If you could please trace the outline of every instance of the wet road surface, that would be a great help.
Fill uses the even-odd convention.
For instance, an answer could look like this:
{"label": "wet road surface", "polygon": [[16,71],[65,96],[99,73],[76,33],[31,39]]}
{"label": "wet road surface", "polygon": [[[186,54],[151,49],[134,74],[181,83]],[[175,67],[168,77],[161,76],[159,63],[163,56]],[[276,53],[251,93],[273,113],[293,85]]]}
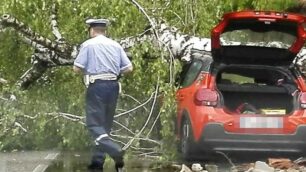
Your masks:
{"label": "wet road surface", "polygon": [[27,152],[29,151],[25,152],[18,152],[0,153],[0,172],[44,172],[48,167],[54,159],[56,159],[59,154],[58,152],[50,151],[33,151]]}
{"label": "wet road surface", "polygon": [[[54,151],[30,151],[26,152],[0,153],[0,172],[90,172],[86,169],[92,155],[88,152],[61,152],[61,153]],[[125,158],[126,165],[125,168],[125,172],[179,172],[181,164],[191,165],[191,163],[181,162],[168,162],[156,160],[140,158],[133,156],[128,155]],[[234,156],[226,154],[222,155],[219,154],[211,156],[211,160],[205,160],[193,162],[194,163],[199,163],[203,166],[208,165],[213,168],[217,168],[219,172],[231,172],[231,166],[238,166],[242,164],[248,164],[253,163],[259,160],[265,162],[272,155],[266,155],[257,157],[253,155],[249,154],[245,155],[236,155]],[[113,160],[110,160],[105,163],[104,172],[115,172]],[[273,157],[284,158],[288,158],[290,157],[278,156],[274,156]],[[292,156],[291,160],[296,160]]]}
{"label": "wet road surface", "polygon": [[[87,165],[89,164],[90,160],[90,153],[82,152],[83,153],[63,152],[46,170],[46,172],[92,172],[87,169]],[[169,168],[159,168],[157,164],[152,160],[149,160],[140,158],[132,157],[127,157],[125,161],[126,163],[125,168],[125,172],[173,172],[173,169]],[[104,171],[107,172],[115,172],[114,165],[113,161],[108,158],[109,160],[105,163],[104,167]]]}
{"label": "wet road surface", "polygon": [[[126,164],[125,168],[125,172],[179,172],[182,164],[185,164],[190,167],[192,163],[200,163],[204,168],[204,166],[211,169],[207,171],[213,172],[217,171],[222,172],[232,172],[231,167],[234,165],[238,165],[250,163],[254,163],[256,160],[260,160],[265,161],[267,157],[258,157],[248,158],[244,156],[237,156],[233,157],[231,156],[226,158],[224,155],[216,154],[211,156],[209,160],[205,160],[190,162],[189,163],[185,162],[169,162],[139,158],[131,156],[125,158],[125,162]],[[90,159],[90,153],[85,152],[79,153],[68,152],[64,152],[47,168],[46,172],[91,172],[87,169]],[[110,160],[105,163],[104,172],[115,172],[113,160]]]}

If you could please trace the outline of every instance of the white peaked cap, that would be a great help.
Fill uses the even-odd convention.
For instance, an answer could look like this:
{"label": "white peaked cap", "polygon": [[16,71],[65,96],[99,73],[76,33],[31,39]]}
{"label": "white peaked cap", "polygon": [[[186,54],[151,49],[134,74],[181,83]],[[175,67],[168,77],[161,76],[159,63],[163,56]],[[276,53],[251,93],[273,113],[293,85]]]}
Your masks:
{"label": "white peaked cap", "polygon": [[88,19],[84,22],[91,27],[98,26],[103,26],[105,27],[109,25],[109,20],[105,19]]}

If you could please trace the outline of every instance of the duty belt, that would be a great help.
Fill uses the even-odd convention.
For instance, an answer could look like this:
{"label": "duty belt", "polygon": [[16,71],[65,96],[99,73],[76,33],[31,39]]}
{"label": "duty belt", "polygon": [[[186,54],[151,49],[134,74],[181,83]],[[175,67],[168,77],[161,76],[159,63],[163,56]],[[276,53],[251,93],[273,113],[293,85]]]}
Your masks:
{"label": "duty belt", "polygon": [[97,80],[117,80],[117,76],[115,74],[105,73],[105,74],[89,75],[84,75],[84,82],[87,88],[90,83],[94,83],[96,79]]}

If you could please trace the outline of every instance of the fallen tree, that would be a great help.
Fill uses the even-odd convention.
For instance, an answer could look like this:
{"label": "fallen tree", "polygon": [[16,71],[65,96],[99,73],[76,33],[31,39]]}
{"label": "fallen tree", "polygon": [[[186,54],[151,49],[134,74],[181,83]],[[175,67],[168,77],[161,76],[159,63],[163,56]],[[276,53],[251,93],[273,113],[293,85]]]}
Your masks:
{"label": "fallen tree", "polygon": [[[23,41],[35,49],[31,57],[32,67],[25,72],[20,78],[18,84],[22,89],[26,89],[38,79],[42,76],[45,71],[49,68],[61,66],[72,65],[75,58],[78,53],[79,47],[81,45],[71,45],[62,37],[57,25],[56,14],[51,15],[51,19],[52,33],[54,34],[55,40],[51,40],[37,33],[32,31],[32,29],[26,26],[26,24],[13,17],[8,14],[6,14],[1,17],[0,22],[2,30],[13,29],[23,38]],[[124,38],[118,41],[122,46],[123,48],[127,50],[137,44],[139,44],[145,41],[153,41],[154,45],[158,45],[166,51],[169,51],[171,58],[176,58],[185,61],[189,61],[193,58],[199,58],[204,56],[210,52],[210,38],[201,38],[180,33],[175,27],[171,27],[164,23],[152,23],[148,29],[142,33],[133,37]],[[52,8],[56,8],[55,4]]]}

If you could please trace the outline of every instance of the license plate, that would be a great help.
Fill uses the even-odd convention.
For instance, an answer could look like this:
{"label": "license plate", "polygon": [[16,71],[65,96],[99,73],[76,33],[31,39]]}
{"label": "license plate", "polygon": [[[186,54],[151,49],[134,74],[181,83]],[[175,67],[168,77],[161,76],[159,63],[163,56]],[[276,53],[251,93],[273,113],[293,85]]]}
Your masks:
{"label": "license plate", "polygon": [[281,117],[240,117],[240,128],[283,128],[283,118]]}

